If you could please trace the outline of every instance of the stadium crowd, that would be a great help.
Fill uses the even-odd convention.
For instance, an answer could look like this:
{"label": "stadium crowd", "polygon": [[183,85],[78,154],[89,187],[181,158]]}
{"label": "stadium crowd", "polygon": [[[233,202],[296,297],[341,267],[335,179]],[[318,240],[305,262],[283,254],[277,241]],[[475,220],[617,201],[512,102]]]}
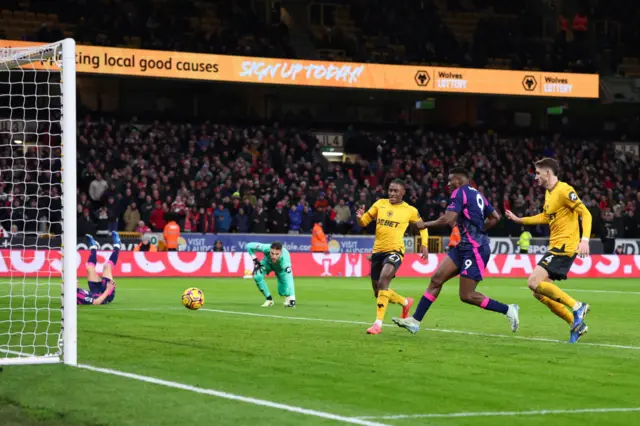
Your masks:
{"label": "stadium crowd", "polygon": [[[402,178],[407,184],[406,201],[416,206],[425,219],[433,219],[444,211],[448,201],[447,169],[455,165],[464,165],[472,171],[474,184],[500,212],[509,209],[520,215],[538,214],[542,207],[543,193],[535,187],[533,161],[543,156],[554,156],[564,167],[563,178],[574,186],[594,216],[594,234],[602,236],[614,229],[617,237],[640,237],[640,161],[628,155],[615,153],[613,145],[580,140],[568,140],[559,135],[546,138],[508,138],[495,134],[434,133],[426,131],[377,133],[345,132],[346,150],[359,156],[356,162],[328,163],[321,154],[315,136],[306,131],[278,126],[231,127],[207,122],[198,125],[167,123],[144,125],[134,122],[91,122],[88,117],[79,127],[78,211],[80,232],[119,230],[132,231],[150,229],[160,232],[168,220],[177,220],[183,231],[202,232],[309,233],[316,222],[322,223],[328,233],[363,233],[355,219],[355,209],[361,205],[369,206],[377,199],[385,196],[385,186],[393,178]],[[503,220],[494,235],[518,235],[521,229]],[[545,227],[532,229],[534,235],[545,236]]]}
{"label": "stadium crowd", "polygon": [[[249,0],[236,0],[231,4],[218,0],[205,2],[194,0],[141,0],[113,1],[62,0],[55,2],[36,0],[28,2],[9,0],[2,8],[16,10],[6,24],[25,23],[18,33],[0,27],[0,38],[10,37],[49,42],[71,35],[81,44],[87,44],[239,55],[315,59],[320,58],[364,62],[436,64],[513,69],[543,69],[549,71],[616,72],[623,57],[636,54],[640,34],[635,23],[640,10],[618,0],[586,2],[578,2],[564,10],[556,10],[556,2],[539,2],[470,0],[422,1],[417,3],[382,0],[333,0],[326,2],[313,2],[309,7],[309,40],[316,50],[298,47],[305,44],[301,39],[292,44],[290,29],[277,1],[269,14]],[[45,13],[43,21],[27,16],[34,11]],[[597,22],[612,22],[596,29]],[[336,57],[332,51],[340,51],[343,55]]]}
{"label": "stadium crowd", "polygon": [[[605,15],[597,15],[595,9],[582,9],[559,11],[552,8],[550,3],[507,1],[457,1],[439,2],[428,0],[416,3],[376,0],[333,2],[345,4],[343,14],[340,6],[326,7],[322,18],[316,19],[322,28],[313,32],[313,38],[319,50],[326,49],[331,57],[331,50],[343,50],[346,57],[358,62],[420,63],[456,65],[466,67],[525,69],[543,69],[549,71],[566,71],[595,72],[597,59],[595,45],[586,42],[590,19],[600,19]],[[586,19],[584,26],[579,23],[582,18]]]}
{"label": "stadium crowd", "polygon": [[[278,19],[272,21],[265,19],[264,11],[256,10],[248,0],[235,1],[231,4],[218,0],[203,2],[191,0],[169,1],[137,0],[122,1],[102,0],[98,1],[76,0],[62,0],[54,2],[43,0],[34,0],[27,2],[9,0],[2,8],[47,13],[47,18],[39,26],[20,37],[27,40],[51,42],[63,39],[65,30],[80,44],[111,46],[123,46],[156,50],[183,51],[206,53],[277,57],[295,57],[289,42],[288,27]],[[7,37],[0,28],[0,38]]]}

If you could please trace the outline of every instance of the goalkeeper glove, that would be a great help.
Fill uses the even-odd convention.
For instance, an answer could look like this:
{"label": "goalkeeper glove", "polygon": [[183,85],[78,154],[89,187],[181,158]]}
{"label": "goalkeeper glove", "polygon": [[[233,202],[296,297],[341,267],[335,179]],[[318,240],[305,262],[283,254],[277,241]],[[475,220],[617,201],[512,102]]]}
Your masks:
{"label": "goalkeeper glove", "polygon": [[263,265],[261,263],[259,259],[255,258],[253,259],[254,267],[253,274],[260,273],[261,273],[263,269]]}

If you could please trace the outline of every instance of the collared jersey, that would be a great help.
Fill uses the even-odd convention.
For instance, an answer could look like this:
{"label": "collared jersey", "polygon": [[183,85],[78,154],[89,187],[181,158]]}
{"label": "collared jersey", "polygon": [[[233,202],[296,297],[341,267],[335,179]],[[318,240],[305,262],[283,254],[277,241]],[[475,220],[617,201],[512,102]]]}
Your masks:
{"label": "collared jersey", "polygon": [[391,204],[388,199],[380,199],[373,204],[367,212],[363,215],[362,220],[363,225],[367,226],[372,220],[376,221],[375,241],[372,253],[397,252],[403,255],[405,250],[404,239],[404,234],[410,222],[411,223],[418,222],[422,220],[416,208],[404,202],[397,204]]}
{"label": "collared jersey", "polygon": [[489,244],[489,239],[484,228],[484,220],[493,213],[494,208],[482,194],[474,188],[467,184],[460,187],[453,191],[451,195],[450,203],[446,210],[450,211],[454,211],[458,214],[456,223],[460,231],[460,247],[469,246],[478,247]]}
{"label": "collared jersey", "polygon": [[576,252],[579,244],[580,234],[579,216],[575,209],[582,203],[573,187],[564,182],[558,181],[554,188],[545,191],[545,198],[543,212],[549,224],[550,230],[550,236],[549,249],[553,249],[557,252],[572,254]]}

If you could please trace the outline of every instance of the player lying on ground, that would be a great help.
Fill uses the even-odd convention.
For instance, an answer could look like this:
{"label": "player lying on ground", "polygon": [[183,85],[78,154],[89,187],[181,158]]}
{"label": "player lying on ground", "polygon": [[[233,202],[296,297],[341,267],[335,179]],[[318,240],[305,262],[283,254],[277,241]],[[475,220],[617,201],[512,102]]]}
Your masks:
{"label": "player lying on ground", "polygon": [[[507,210],[505,216],[516,223],[526,225],[549,224],[550,230],[549,250],[538,264],[528,279],[528,286],[533,292],[534,297],[547,306],[551,311],[569,324],[571,328],[570,339],[571,344],[576,342],[589,330],[584,319],[589,310],[589,305],[575,300],[552,282],[558,280],[565,280],[577,254],[581,257],[587,257],[589,253],[589,239],[592,223],[592,216],[575,191],[569,184],[558,180],[559,162],[550,158],[545,158],[535,163],[536,173],[536,181],[546,190],[543,212],[535,216],[521,218]],[[582,239],[580,239],[580,229],[579,218],[582,218]]]}
{"label": "player lying on ground", "polygon": [[[402,263],[405,249],[404,242],[404,235],[409,223],[417,223],[422,221],[416,208],[402,201],[405,191],[404,181],[397,179],[391,182],[388,189],[388,198],[377,200],[365,214],[364,205],[356,213],[359,222],[362,227],[368,226],[371,221],[376,220],[376,227],[373,251],[371,258],[371,276],[373,291],[377,301],[377,310],[376,319],[372,326],[367,330],[367,334],[379,334],[382,330],[382,326],[388,303],[400,304],[403,308],[402,317],[407,318],[414,299],[404,297],[389,288],[390,283]],[[427,259],[428,251],[426,245],[428,241],[428,231],[424,228],[420,233],[423,244],[421,249],[423,259]]]}
{"label": "player lying on ground", "polygon": [[90,254],[87,264],[87,278],[89,287],[88,291],[81,288],[77,288],[77,304],[82,305],[96,305],[109,304],[114,300],[116,295],[115,290],[116,284],[113,275],[113,268],[117,263],[120,247],[120,238],[117,232],[113,231],[112,236],[114,245],[114,249],[108,262],[104,264],[101,278],[96,271],[97,253],[98,245],[90,234],[86,236],[89,242]]}
{"label": "player lying on ground", "polygon": [[460,231],[460,242],[448,251],[448,254],[436,270],[412,317],[406,318],[393,318],[394,323],[414,333],[418,332],[420,323],[430,307],[439,295],[444,283],[460,274],[459,297],[463,302],[506,315],[510,322],[512,331],[516,332],[519,326],[519,308],[516,304],[507,305],[492,299],[476,291],[477,283],[483,280],[486,265],[490,256],[490,249],[487,231],[499,221],[500,216],[481,193],[469,185],[469,172],[462,168],[454,168],[449,173],[448,184],[452,192],[450,203],[444,215],[435,221],[418,223],[416,226],[420,229],[447,225],[451,227],[457,225]]}
{"label": "player lying on ground", "polygon": [[[295,307],[296,303],[294,281],[292,271],[291,257],[287,249],[283,247],[280,242],[273,242],[271,245],[258,243],[247,243],[247,250],[252,257],[254,264],[253,277],[259,290],[262,292],[266,299],[262,307],[270,307],[274,305],[273,299],[266,283],[265,278],[269,273],[274,272],[277,280],[278,289],[278,293],[281,297],[285,297],[284,307]],[[262,260],[258,259],[256,255],[257,252],[261,252],[265,255]]]}

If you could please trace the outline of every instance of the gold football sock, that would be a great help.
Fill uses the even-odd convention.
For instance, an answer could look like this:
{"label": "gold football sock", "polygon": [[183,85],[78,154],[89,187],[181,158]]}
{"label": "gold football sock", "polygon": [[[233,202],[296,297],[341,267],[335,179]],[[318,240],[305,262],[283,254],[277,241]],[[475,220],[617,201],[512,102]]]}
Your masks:
{"label": "gold football sock", "polygon": [[402,306],[404,306],[406,302],[406,298],[397,293],[393,290],[392,289],[388,289],[389,297],[389,302],[394,304],[398,304]]}
{"label": "gold football sock", "polygon": [[552,300],[546,296],[540,294],[534,293],[534,297],[549,308],[554,314],[562,319],[570,325],[574,324],[573,323],[573,314],[562,304],[558,302]]}
{"label": "gold football sock", "polygon": [[541,282],[535,291],[537,293],[546,296],[552,300],[561,303],[566,306],[572,310],[575,308],[578,302],[554,284],[547,282]]}
{"label": "gold football sock", "polygon": [[383,321],[385,316],[387,307],[389,302],[390,295],[388,290],[380,290],[378,294],[377,303],[377,309],[376,320]]}

